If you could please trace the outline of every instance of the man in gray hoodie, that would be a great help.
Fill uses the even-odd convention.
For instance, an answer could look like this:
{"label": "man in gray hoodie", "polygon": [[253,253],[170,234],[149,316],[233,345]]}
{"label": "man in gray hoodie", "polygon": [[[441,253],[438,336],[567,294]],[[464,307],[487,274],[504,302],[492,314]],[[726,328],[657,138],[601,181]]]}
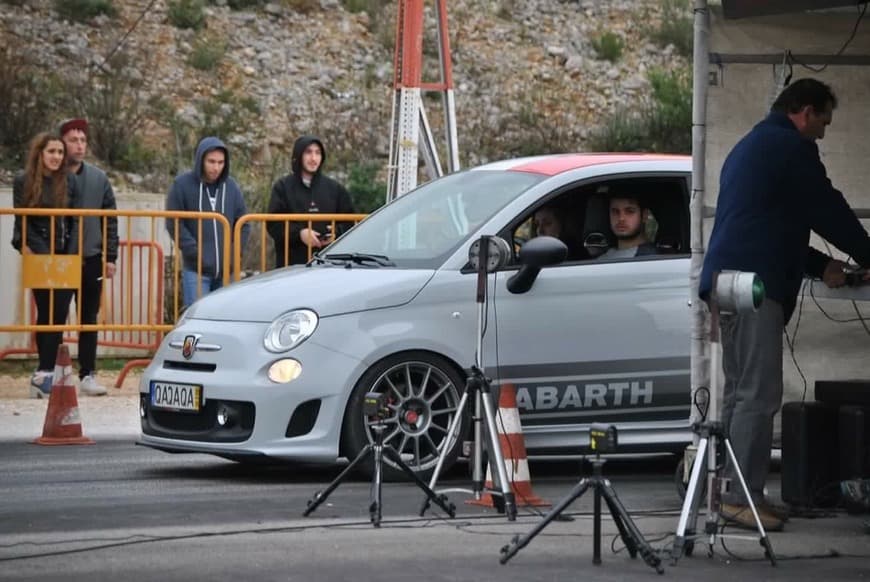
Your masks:
{"label": "man in gray hoodie", "polygon": [[[168,194],[165,207],[169,211],[184,211],[215,212],[223,215],[228,219],[231,236],[237,221],[247,213],[246,207],[240,187],[230,175],[230,157],[226,145],[217,137],[206,137],[200,141],[195,152],[193,169],[177,176]],[[182,256],[182,289],[184,306],[188,307],[200,297],[221,287],[223,276],[223,261],[224,229],[217,219],[204,219],[200,228],[198,219],[166,219],[166,228],[173,242],[177,240]],[[241,233],[243,247],[247,239],[250,224],[244,224]]]}
{"label": "man in gray hoodie", "polygon": [[[96,324],[100,306],[104,279],[112,278],[115,272],[119,242],[116,216],[103,220],[99,217],[87,217],[76,224],[83,224],[82,243],[82,273],[80,294],[75,295],[79,306],[81,324]],[[66,146],[68,167],[75,179],[80,196],[77,207],[85,209],[117,209],[114,192],[105,173],[100,169],[83,161],[87,151],[88,124],[86,119],[74,118],[60,123],[59,132]],[[98,337],[97,331],[82,331],[78,335],[79,389],[81,393],[93,396],[106,395],[107,389],[96,381],[96,358]],[[78,252],[79,234],[76,228],[70,239],[70,254]],[[106,237],[103,241],[104,225]]]}

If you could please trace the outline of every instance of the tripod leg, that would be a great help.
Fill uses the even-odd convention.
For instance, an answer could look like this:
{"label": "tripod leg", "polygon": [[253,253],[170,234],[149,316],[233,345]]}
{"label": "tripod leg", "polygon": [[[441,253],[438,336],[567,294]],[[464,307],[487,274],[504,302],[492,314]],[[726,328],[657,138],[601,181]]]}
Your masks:
{"label": "tripod leg", "polygon": [[[626,528],[626,524],[622,520],[618,507],[609,496],[605,495],[604,498],[620,536],[631,558],[635,558],[637,554],[637,549],[636,540],[631,536]],[[610,484],[606,480],[605,483]]]}
{"label": "tripod leg", "polygon": [[382,463],[384,444],[378,443],[373,446],[374,472],[371,485],[370,496],[371,501],[369,506],[370,520],[374,527],[380,527],[382,512]]}
{"label": "tripod leg", "polygon": [[315,510],[318,506],[324,502],[327,498],[340,484],[347,475],[361,462],[368,456],[374,446],[370,443],[364,447],[353,461],[329,484],[325,490],[316,492],[314,496],[307,503],[307,507],[302,516],[307,516]]}
{"label": "tripod leg", "polygon": [[[693,464],[689,483],[686,489],[686,494],[682,508],[675,537],[672,553],[672,565],[676,564],[677,560],[682,556],[684,548],[687,544],[687,538],[694,537],[694,529],[697,519],[697,515],[700,504],[701,482],[702,469],[706,466],[708,439],[701,437]],[[688,523],[692,524],[692,529],[687,532]]]}
{"label": "tripod leg", "polygon": [[[647,565],[655,569],[661,575],[664,571],[661,565],[661,560],[637,528],[619,499],[614,489],[606,479],[600,479],[596,486],[605,498],[611,511],[613,518],[617,523],[626,546],[634,545]],[[620,521],[624,527],[619,527]]]}
{"label": "tripod leg", "polygon": [[398,452],[390,447],[384,447],[383,451],[386,456],[392,461],[407,475],[416,483],[419,488],[423,490],[427,497],[427,505],[430,500],[443,509],[451,518],[455,517],[455,506],[447,501],[446,496],[437,494],[402,460]]}
{"label": "tripod leg", "polygon": [[443,448],[439,456],[434,470],[428,485],[430,489],[434,489],[445,461],[446,456],[453,445],[454,440],[459,438],[458,432],[465,406],[468,399],[468,390],[466,389],[461,398],[452,421],[445,437]]}
{"label": "tripod leg", "polygon": [[732,448],[729,439],[725,438],[723,440],[729,459],[733,466],[743,491],[745,497],[754,517],[760,537],[759,542],[763,546],[772,565],[776,567],[776,558],[766,532],[760,519],[754,502]]}
{"label": "tripod leg", "polygon": [[601,565],[601,492],[598,480],[595,480],[593,490],[594,494],[593,507],[593,565]]}
{"label": "tripod leg", "polygon": [[474,498],[477,500],[481,499],[484,492],[485,484],[485,480],[483,460],[483,436],[482,415],[483,411],[482,404],[482,395],[480,390],[476,388],[474,391],[475,399],[475,408],[474,415],[472,419],[473,425],[473,434],[474,440],[472,454],[472,487]]}
{"label": "tripod leg", "polygon": [[589,487],[591,483],[590,478],[582,478],[567,496],[560,501],[529,533],[522,537],[516,536],[512,539],[511,543],[502,547],[501,551],[500,563],[504,564],[520,550],[530,543],[531,540],[553,520],[557,518],[565,508],[578,498],[583,495]]}
{"label": "tripod leg", "polygon": [[489,455],[490,462],[493,467],[493,477],[497,477],[504,501],[505,511],[509,521],[516,520],[517,509],[514,494],[509,481],[495,421],[493,406],[487,383],[482,399],[485,415],[484,419],[486,426]]}

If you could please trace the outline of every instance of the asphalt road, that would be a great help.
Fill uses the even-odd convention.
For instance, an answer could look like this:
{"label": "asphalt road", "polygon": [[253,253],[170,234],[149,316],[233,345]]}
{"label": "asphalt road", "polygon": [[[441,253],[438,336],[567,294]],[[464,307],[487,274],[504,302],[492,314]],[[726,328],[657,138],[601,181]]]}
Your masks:
{"label": "asphalt road", "polygon": [[[42,447],[19,442],[0,442],[0,580],[349,580],[578,580],[646,580],[657,575],[642,559],[632,560],[624,550],[613,554],[612,545],[623,547],[605,510],[601,566],[592,566],[592,496],[590,491],[568,509],[574,521],[554,521],[505,565],[499,565],[499,550],[516,535],[526,535],[542,518],[527,509],[512,523],[492,510],[464,504],[467,494],[449,493],[459,512],[455,520],[429,511],[424,519],[417,516],[423,494],[411,483],[384,484],[383,527],[376,529],[368,522],[369,482],[356,479],[345,481],[311,517],[302,517],[307,501],[337,475],[337,468],[288,466],[249,467],[202,455],[171,455],[138,446],[127,440],[101,440],[94,446]],[[711,559],[700,541],[693,557],[685,557],[674,567],[665,559],[665,576],[677,579],[731,580],[741,575],[755,579],[822,580],[870,579],[870,538],[860,532],[861,519],[840,515],[830,519],[790,521],[792,533],[772,534],[773,545],[780,557],[805,557],[799,560],[782,559],[776,569],[764,561],[756,540],[728,540],[728,548],[746,561],[729,557],[718,545]],[[610,461],[604,468],[636,524],[655,549],[670,549],[680,503],[672,483],[673,461],[665,457],[650,460]],[[562,499],[581,478],[579,462],[532,464],[534,492],[552,502]],[[468,486],[464,467],[443,478],[442,487]],[[817,558],[833,549],[853,557]]]}

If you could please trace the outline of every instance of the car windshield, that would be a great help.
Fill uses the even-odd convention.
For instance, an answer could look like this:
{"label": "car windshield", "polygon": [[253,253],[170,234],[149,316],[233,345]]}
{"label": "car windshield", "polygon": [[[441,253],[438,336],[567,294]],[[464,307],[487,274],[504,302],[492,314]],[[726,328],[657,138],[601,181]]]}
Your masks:
{"label": "car windshield", "polygon": [[430,182],[404,195],[365,219],[362,223],[326,249],[320,256],[360,254],[383,256],[398,268],[436,268],[483,223],[520,194],[543,179],[539,174],[490,170],[477,170],[452,174]]}

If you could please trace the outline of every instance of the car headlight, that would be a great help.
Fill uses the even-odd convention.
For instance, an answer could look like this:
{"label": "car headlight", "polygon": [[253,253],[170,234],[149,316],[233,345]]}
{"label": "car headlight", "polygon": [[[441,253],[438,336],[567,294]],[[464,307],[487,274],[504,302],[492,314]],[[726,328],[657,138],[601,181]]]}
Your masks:
{"label": "car headlight", "polygon": [[275,353],[285,352],[297,346],[311,335],[316,329],[318,322],[318,317],[316,313],[307,309],[301,309],[288,312],[278,317],[271,323],[264,336],[264,347],[269,351]]}

